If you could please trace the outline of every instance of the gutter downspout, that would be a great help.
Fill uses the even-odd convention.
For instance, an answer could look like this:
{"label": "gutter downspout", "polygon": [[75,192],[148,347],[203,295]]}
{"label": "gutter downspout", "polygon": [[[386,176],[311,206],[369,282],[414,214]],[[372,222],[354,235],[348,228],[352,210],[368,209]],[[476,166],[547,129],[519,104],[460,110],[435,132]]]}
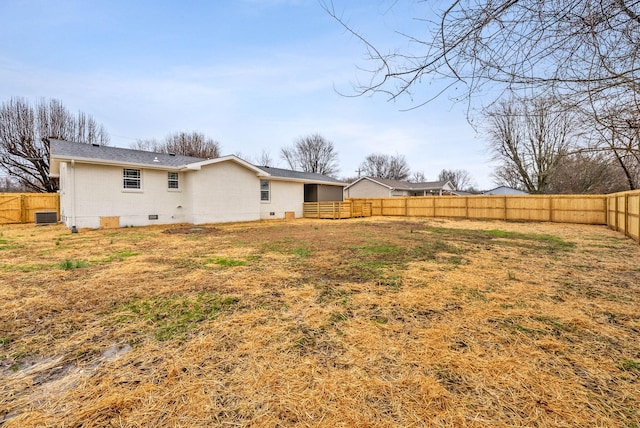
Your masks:
{"label": "gutter downspout", "polygon": [[75,165],[75,161],[73,158],[71,161],[71,167],[72,171],[71,176],[71,204],[72,218],[72,222],[71,233],[77,233],[78,231],[76,225],[76,188]]}

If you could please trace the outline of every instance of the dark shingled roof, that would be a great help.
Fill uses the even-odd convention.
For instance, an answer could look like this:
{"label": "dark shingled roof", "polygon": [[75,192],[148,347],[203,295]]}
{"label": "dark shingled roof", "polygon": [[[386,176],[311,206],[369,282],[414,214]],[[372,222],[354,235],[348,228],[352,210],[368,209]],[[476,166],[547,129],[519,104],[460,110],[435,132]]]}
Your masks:
{"label": "dark shingled roof", "polygon": [[181,167],[191,163],[200,162],[207,159],[178,155],[172,155],[164,153],[158,153],[114,147],[106,146],[100,146],[54,139],[50,139],[50,153],[58,157],[67,157],[77,159],[84,159],[99,160],[109,162],[137,164],[154,166],[175,167]]}
{"label": "dark shingled roof", "polygon": [[255,165],[255,166],[271,175],[273,177],[287,178],[300,180],[313,181],[322,181],[339,185],[345,185],[347,184],[331,177],[324,175],[316,173],[312,173],[296,171],[272,167]]}
{"label": "dark shingled roof", "polygon": [[[205,161],[208,159],[178,155],[174,155],[106,146],[100,146],[54,139],[50,139],[50,153],[57,158],[82,159],[122,164],[146,165],[157,167],[179,168],[194,163]],[[266,172],[275,178],[280,178],[304,181],[323,182],[330,184],[343,185],[347,184],[336,179],[320,174],[302,172],[270,167],[253,165]]]}

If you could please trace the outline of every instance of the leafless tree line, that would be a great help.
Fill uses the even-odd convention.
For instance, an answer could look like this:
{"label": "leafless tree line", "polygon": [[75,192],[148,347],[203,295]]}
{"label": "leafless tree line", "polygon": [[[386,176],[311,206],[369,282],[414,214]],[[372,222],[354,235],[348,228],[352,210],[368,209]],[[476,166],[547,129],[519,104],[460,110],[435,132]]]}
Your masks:
{"label": "leafless tree line", "polygon": [[53,138],[105,145],[109,143],[109,137],[103,126],[98,124],[92,117],[80,111],[76,116],[70,113],[59,100],[53,99],[48,100],[42,99],[33,104],[21,97],[14,97],[0,105],[0,169],[15,179],[20,187],[37,192],[51,192],[57,190],[57,181],[49,175],[49,146],[46,139]]}
{"label": "leafless tree line", "polygon": [[131,147],[135,149],[155,152],[160,153],[170,153],[206,159],[211,159],[219,157],[221,146],[219,142],[204,135],[203,133],[195,131],[189,132],[183,131],[168,134],[162,142],[155,139],[147,139],[137,140]]}
{"label": "leafless tree line", "polygon": [[[409,43],[387,52],[378,49],[372,40],[357,32],[331,1],[323,2],[325,10],[351,34],[362,41],[372,66],[360,67],[368,74],[364,84],[356,83],[354,89],[357,95],[381,93],[392,100],[407,94],[414,95],[428,82],[439,89],[416,101],[415,108],[445,94],[468,103],[468,117],[477,124],[477,112],[498,165],[495,175],[498,182],[533,192],[590,192],[596,189],[634,189],[640,186],[639,168],[640,162],[640,0],[565,0],[549,1],[527,0],[450,0],[446,2],[415,2],[416,20],[424,25],[419,33],[411,34],[398,27],[397,33],[404,35]],[[573,168],[588,168],[573,174],[566,173]]]}
{"label": "leafless tree line", "polygon": [[637,133],[614,125],[606,126],[594,124],[592,118],[573,106],[568,107],[552,97],[527,99],[513,97],[502,101],[485,111],[485,130],[496,167],[494,174],[497,182],[534,193],[606,193],[637,188],[640,182],[640,168]]}
{"label": "leafless tree line", "polygon": [[367,176],[396,180],[407,180],[410,175],[410,169],[408,164],[404,155],[397,154],[395,155],[390,155],[378,153],[374,153],[367,156],[364,161],[359,167],[359,171],[363,174]]}
{"label": "leafless tree line", "polygon": [[[0,167],[6,174],[0,184],[0,190],[7,191],[21,190],[51,192],[57,190],[57,181],[49,176],[49,139],[53,138],[78,142],[105,145],[109,144],[109,137],[103,126],[98,124],[92,117],[82,112],[74,116],[56,99],[47,100],[42,99],[33,104],[22,98],[12,98],[0,106]],[[282,147],[280,155],[291,169],[333,176],[339,171],[338,154],[333,143],[316,132],[297,139],[292,146]],[[165,153],[171,153],[201,158],[215,158],[220,156],[220,143],[199,132],[182,131],[169,134],[161,142],[155,139],[137,140],[131,147],[135,149]],[[425,181],[424,173],[417,172],[410,178],[410,168],[403,154],[392,155],[373,153],[366,156],[359,168],[357,174],[398,180]],[[465,184],[460,170],[447,171],[447,179],[455,183]],[[258,163],[267,166],[273,162],[269,154],[264,149]]]}

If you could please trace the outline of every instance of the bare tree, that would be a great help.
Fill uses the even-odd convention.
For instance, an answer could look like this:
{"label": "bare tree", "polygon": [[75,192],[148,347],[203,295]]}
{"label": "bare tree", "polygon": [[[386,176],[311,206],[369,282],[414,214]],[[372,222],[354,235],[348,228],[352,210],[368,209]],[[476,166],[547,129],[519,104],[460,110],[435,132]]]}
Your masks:
{"label": "bare tree", "polygon": [[410,173],[410,169],[404,156],[397,154],[395,156],[375,153],[367,156],[364,161],[360,166],[360,170],[367,176],[398,180],[408,180]]}
{"label": "bare tree", "polygon": [[291,169],[307,172],[317,173],[332,176],[338,172],[338,154],[335,150],[333,143],[327,140],[319,134],[313,134],[308,136],[298,138],[292,147],[283,147],[280,154]]}
{"label": "bare tree", "polygon": [[627,190],[626,173],[608,153],[598,152],[579,152],[563,157],[551,175],[547,189],[548,193],[565,194],[604,194]]}
{"label": "bare tree", "polygon": [[211,138],[207,137],[202,133],[193,131],[193,132],[180,131],[167,135],[162,142],[155,139],[138,140],[130,146],[134,149],[162,153],[170,153],[207,159],[212,159],[220,156],[220,143]]}
{"label": "bare tree", "polygon": [[161,144],[158,140],[154,139],[137,139],[134,143],[130,144],[130,148],[135,150],[146,151],[156,152],[160,153],[161,152],[160,148]]}
{"label": "bare tree", "polygon": [[513,98],[510,102],[503,101],[493,109],[486,112],[488,127],[487,131],[494,160],[500,163],[494,174],[501,184],[506,184],[512,187],[525,189],[528,193],[545,193],[550,183],[551,176],[561,160],[570,150],[573,136],[571,130],[572,114],[550,98],[518,99]]}
{"label": "bare tree", "polygon": [[587,93],[607,96],[614,92],[637,96],[640,92],[640,76],[638,35],[640,31],[640,3],[636,0],[564,0],[550,1],[528,0],[488,0],[468,1],[450,0],[446,2],[417,2],[415,20],[425,25],[413,35],[398,27],[397,32],[405,37],[409,43],[388,53],[376,48],[374,41],[358,33],[336,10],[332,1],[323,2],[324,9],[348,31],[363,42],[373,66],[364,68],[370,73],[365,84],[355,87],[360,94],[381,92],[393,99],[410,92],[422,83],[444,78],[446,86],[464,87],[468,97],[483,91],[487,84],[508,90],[525,88],[559,92],[577,99],[584,99]]}
{"label": "bare tree", "polygon": [[257,164],[263,166],[272,166],[273,162],[270,152],[264,149],[263,149],[257,159]]}
{"label": "bare tree", "polygon": [[20,186],[36,192],[55,192],[57,188],[57,180],[49,177],[49,138],[104,145],[108,144],[109,137],[102,125],[98,125],[92,117],[80,112],[74,117],[57,99],[42,99],[33,105],[23,98],[14,97],[0,105],[0,169],[17,180]]}
{"label": "bare tree", "polygon": [[427,180],[425,173],[421,170],[422,171],[414,171],[409,180],[411,182],[415,183],[419,183],[426,182]]}
{"label": "bare tree", "polygon": [[450,170],[444,169],[439,173],[438,180],[441,181],[449,181],[453,186],[457,190],[468,190],[473,188],[474,184],[473,179],[470,174],[467,170],[462,169]]}
{"label": "bare tree", "polygon": [[614,159],[626,178],[626,190],[633,190],[639,188],[640,184],[640,112],[632,107],[607,104],[602,102],[599,110],[593,110],[585,125],[592,129],[592,144],[584,148],[583,152],[608,152],[609,158]]}
{"label": "bare tree", "polygon": [[7,176],[0,176],[0,193],[10,193],[25,192],[29,190],[26,187],[20,184],[15,178]]}

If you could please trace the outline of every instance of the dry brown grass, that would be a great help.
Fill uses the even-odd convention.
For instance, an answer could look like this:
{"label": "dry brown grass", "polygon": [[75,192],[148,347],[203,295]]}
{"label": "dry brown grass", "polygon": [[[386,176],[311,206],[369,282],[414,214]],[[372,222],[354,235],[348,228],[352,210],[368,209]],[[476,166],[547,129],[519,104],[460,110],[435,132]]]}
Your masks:
{"label": "dry brown grass", "polygon": [[365,220],[272,222],[206,226],[169,226],[70,233],[62,227],[1,226],[0,235],[0,424],[7,427],[72,426],[271,426],[381,427],[440,426],[563,426],[640,427],[640,246],[603,227],[552,224],[374,218]]}

